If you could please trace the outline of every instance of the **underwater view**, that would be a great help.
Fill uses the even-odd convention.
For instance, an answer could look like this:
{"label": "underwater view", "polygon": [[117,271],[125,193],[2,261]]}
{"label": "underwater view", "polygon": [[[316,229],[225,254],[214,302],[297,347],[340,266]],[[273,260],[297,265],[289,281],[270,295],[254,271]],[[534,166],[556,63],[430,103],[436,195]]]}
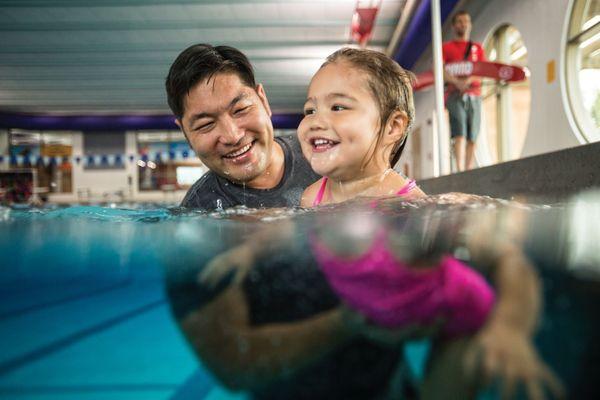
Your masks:
{"label": "underwater view", "polygon": [[[239,208],[209,213],[154,205],[136,206],[120,205],[37,208],[0,208],[0,340],[0,398],[5,399],[189,399],[286,398],[415,398],[419,387],[435,399],[435,382],[443,382],[462,369],[478,399],[498,398],[506,390],[520,398],[598,398],[600,391],[594,379],[600,376],[600,321],[596,307],[600,302],[600,193],[589,191],[560,204],[542,205],[455,194],[441,195],[407,203],[395,198],[322,207],[315,210],[291,209],[258,210]],[[521,297],[532,300],[521,321],[531,332],[531,356],[544,370],[535,385],[514,383],[509,389],[487,372],[495,369],[473,344],[503,310],[504,300]],[[459,346],[445,350],[445,343],[463,343]]]}

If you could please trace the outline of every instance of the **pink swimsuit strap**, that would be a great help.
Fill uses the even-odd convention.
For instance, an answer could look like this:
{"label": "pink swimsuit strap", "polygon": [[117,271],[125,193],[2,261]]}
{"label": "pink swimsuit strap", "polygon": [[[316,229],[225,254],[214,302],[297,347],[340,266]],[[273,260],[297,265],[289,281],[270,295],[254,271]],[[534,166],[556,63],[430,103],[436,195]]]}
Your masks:
{"label": "pink swimsuit strap", "polygon": [[[327,177],[323,177],[322,183],[312,205],[314,207],[318,205],[322,202],[324,195],[328,179]],[[412,190],[417,187],[416,181],[411,179],[395,194],[401,196],[408,194]]]}
{"label": "pink swimsuit strap", "polygon": [[314,207],[320,204],[322,201],[324,194],[328,178],[327,177],[323,177],[322,183],[312,205]]}

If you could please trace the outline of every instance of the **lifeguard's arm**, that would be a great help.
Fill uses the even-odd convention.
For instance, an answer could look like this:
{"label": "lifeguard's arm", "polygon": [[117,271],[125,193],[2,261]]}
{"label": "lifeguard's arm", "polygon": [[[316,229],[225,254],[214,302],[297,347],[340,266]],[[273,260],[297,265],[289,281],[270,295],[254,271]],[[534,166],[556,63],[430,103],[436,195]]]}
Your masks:
{"label": "lifeguard's arm", "polygon": [[[452,85],[458,89],[461,93],[467,90],[470,86],[471,82],[473,78],[469,76],[470,77],[460,77],[454,76],[450,74],[443,67],[443,74],[444,82]],[[444,67],[446,63],[449,62],[447,58],[444,53],[443,57]]]}
{"label": "lifeguard's arm", "polygon": [[220,380],[228,388],[236,390],[258,388],[278,378],[283,377],[323,356],[351,338],[351,333],[344,327],[343,314],[339,308],[318,314],[313,317],[298,322],[250,326],[247,303],[241,286],[235,284],[206,306],[187,315],[180,323],[193,348],[203,362]]}
{"label": "lifeguard's arm", "polygon": [[454,86],[461,92],[463,92],[468,89],[471,83],[472,77],[457,77],[450,74],[444,69],[443,71],[444,81]]}

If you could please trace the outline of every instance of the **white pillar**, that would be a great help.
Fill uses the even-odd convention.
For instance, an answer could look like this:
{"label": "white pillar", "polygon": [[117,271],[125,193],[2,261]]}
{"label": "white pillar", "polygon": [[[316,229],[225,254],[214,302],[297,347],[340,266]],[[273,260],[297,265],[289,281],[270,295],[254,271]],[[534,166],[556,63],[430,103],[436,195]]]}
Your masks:
{"label": "white pillar", "polygon": [[9,139],[8,130],[1,130],[0,128],[0,155],[4,157],[4,161],[0,163],[0,169],[7,169],[9,164]]}
{"label": "white pillar", "polygon": [[433,153],[437,155],[439,162],[439,168],[436,175],[446,175],[450,173],[450,145],[449,136],[445,130],[444,117],[444,90],[443,69],[442,46],[441,21],[440,0],[431,0],[431,7],[432,43],[434,69],[435,109],[434,115],[435,117],[435,126],[438,139],[438,150]]}
{"label": "white pillar", "polygon": [[[513,158],[511,152],[512,148],[511,103],[512,103],[511,89],[509,85],[504,84],[499,87],[499,94],[497,107],[498,125],[497,131],[498,155],[498,162],[510,161]],[[504,63],[508,63],[512,60],[510,59],[511,51],[508,39],[507,29],[503,29],[499,37],[498,50],[498,61]]]}

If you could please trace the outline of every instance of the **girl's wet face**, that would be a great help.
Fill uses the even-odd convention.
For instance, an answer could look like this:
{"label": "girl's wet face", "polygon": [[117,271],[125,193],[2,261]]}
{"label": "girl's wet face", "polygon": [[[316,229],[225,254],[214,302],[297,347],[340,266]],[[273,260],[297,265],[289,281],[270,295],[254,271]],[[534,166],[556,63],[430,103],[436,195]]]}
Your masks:
{"label": "girl's wet face", "polygon": [[320,69],[311,81],[306,102],[304,106],[304,117],[299,126],[298,131],[303,153],[315,171],[321,175],[344,180],[358,178],[376,173],[379,166],[377,160],[382,159],[375,154],[373,161],[364,166],[364,162],[372,153],[377,140],[380,116],[377,104],[370,90],[366,73],[347,62],[337,61]]}

